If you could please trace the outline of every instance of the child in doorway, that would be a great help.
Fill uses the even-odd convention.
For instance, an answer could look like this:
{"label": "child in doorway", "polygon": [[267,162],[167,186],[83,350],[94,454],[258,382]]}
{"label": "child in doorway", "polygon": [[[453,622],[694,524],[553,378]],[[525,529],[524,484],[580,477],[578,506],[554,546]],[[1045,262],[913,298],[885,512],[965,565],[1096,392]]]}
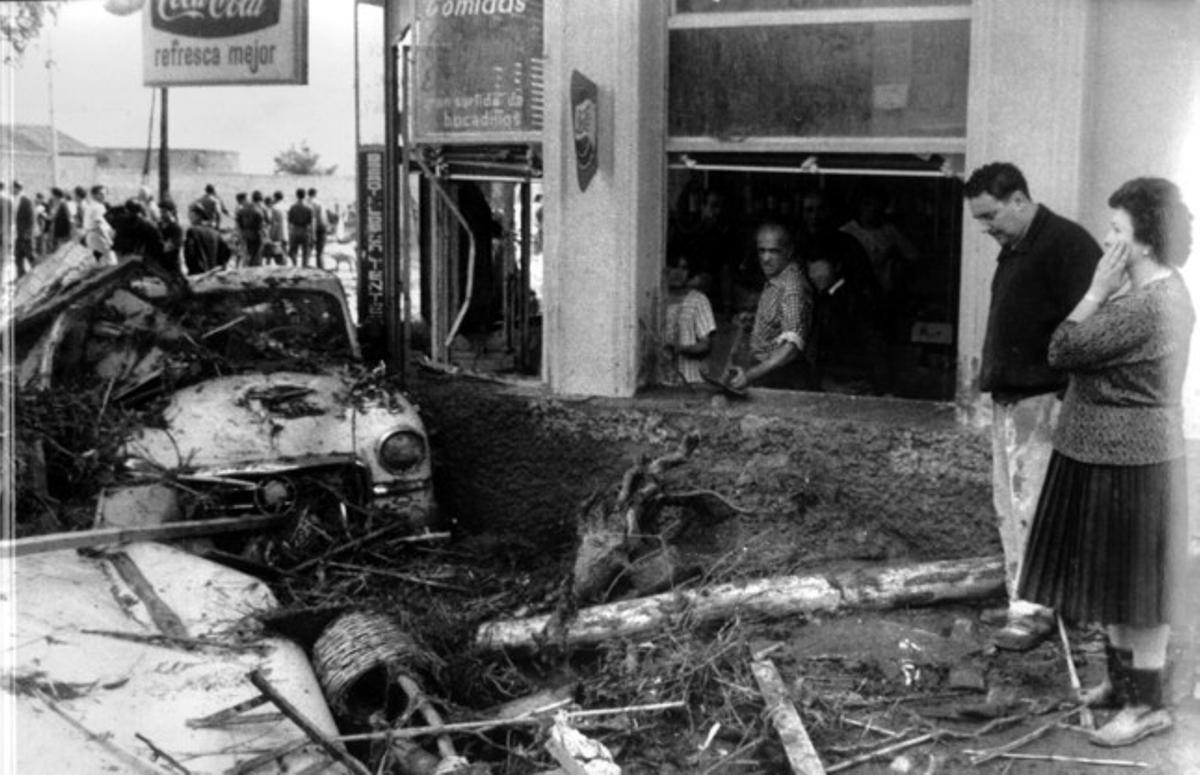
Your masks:
{"label": "child in doorway", "polygon": [[664,360],[666,366],[663,383],[673,385],[702,382],[701,368],[711,349],[712,335],[717,327],[707,293],[712,281],[711,275],[689,266],[688,259],[681,257],[676,265],[668,269],[667,276],[668,295],[664,336]]}

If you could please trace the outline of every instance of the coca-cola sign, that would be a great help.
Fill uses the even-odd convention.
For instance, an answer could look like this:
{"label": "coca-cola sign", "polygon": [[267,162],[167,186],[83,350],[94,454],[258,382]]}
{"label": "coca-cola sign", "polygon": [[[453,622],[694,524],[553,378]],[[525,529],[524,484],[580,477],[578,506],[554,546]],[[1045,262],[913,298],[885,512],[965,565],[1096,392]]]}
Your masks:
{"label": "coca-cola sign", "polygon": [[280,20],[282,0],[151,0],[151,24],[154,29],[176,35],[200,38],[222,38],[259,31],[277,25]]}

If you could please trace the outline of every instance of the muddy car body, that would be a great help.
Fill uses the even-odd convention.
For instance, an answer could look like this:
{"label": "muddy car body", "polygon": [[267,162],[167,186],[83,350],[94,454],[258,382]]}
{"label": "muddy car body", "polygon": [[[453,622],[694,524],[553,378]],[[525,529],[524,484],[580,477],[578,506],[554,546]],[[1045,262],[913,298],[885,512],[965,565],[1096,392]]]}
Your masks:
{"label": "muddy car body", "polygon": [[173,295],[155,291],[153,279],[124,272],[58,312],[20,366],[22,379],[52,389],[84,371],[108,385],[115,400],[156,404],[161,414],[125,440],[123,484],[171,481],[188,518],[333,508],[345,521],[349,513],[403,520],[414,530],[436,523],[428,438],[416,408],[378,372],[365,371],[342,285],[335,275],[316,269],[270,267],[218,270],[189,279],[189,293]]}

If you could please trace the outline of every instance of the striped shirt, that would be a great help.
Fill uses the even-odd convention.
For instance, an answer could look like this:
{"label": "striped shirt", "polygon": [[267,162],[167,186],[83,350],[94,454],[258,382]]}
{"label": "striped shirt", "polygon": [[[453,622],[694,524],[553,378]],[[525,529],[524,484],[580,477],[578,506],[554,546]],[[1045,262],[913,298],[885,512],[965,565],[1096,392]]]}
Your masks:
{"label": "striped shirt", "polygon": [[[680,301],[668,304],[666,314],[665,341],[679,347],[684,347],[694,345],[715,331],[716,325],[710,302],[704,292],[691,288]],[[701,366],[705,360],[704,356],[697,357],[677,352],[674,355],[674,368],[678,373],[669,373],[664,376],[664,381],[668,384],[677,384],[682,380],[689,383],[702,381]]]}
{"label": "striped shirt", "polygon": [[756,362],[764,362],[783,342],[791,342],[801,353],[809,346],[813,312],[813,296],[811,287],[796,263],[792,262],[785,266],[778,275],[768,280],[759,299],[750,341],[751,354]]}

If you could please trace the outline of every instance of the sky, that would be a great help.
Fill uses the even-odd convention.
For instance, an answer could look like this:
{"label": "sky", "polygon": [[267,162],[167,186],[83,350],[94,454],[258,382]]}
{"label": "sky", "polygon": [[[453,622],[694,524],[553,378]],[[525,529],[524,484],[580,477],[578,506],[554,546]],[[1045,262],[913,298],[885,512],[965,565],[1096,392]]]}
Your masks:
{"label": "sky", "polygon": [[[320,166],[338,165],[338,172],[353,173],[355,148],[354,97],[354,0],[309,0],[309,53],[308,84],[241,87],[217,86],[171,87],[168,97],[169,147],[239,151],[243,173],[273,173],[275,154],[304,141],[320,156]],[[142,84],[142,14],[119,17],[105,10],[103,0],[71,0],[61,5],[57,18],[26,51],[3,85],[12,84],[14,100],[7,101],[5,120],[20,124],[50,124],[50,75],[45,64],[49,53],[53,57],[54,120],[59,130],[91,146],[144,148],[148,137],[152,88]],[[373,15],[382,24],[382,10],[363,6],[363,18]],[[156,124],[153,143],[159,145]]]}

